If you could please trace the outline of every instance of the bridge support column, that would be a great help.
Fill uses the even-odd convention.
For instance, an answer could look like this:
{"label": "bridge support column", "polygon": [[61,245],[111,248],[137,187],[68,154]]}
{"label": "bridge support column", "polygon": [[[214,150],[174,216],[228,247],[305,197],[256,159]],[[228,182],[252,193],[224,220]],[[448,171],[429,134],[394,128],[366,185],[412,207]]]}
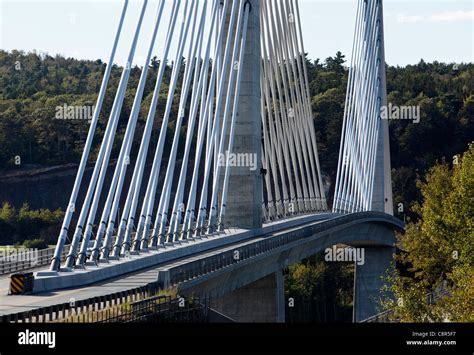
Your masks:
{"label": "bridge support column", "polygon": [[[377,140],[375,168],[372,203],[370,210],[384,212],[393,216],[393,207],[392,186],[391,171],[390,150],[389,131],[388,120],[382,119],[379,114],[378,119],[380,128]],[[387,107],[386,70],[385,65],[381,65],[378,74],[381,81],[379,94],[381,99],[381,107]],[[385,63],[384,37],[383,22],[383,3],[380,3],[381,8],[378,19],[381,25],[380,36],[381,39],[380,54],[381,63]]]}
{"label": "bridge support column", "polygon": [[365,247],[365,261],[363,265],[357,265],[356,262],[354,279],[353,318],[353,322],[359,322],[372,316],[375,315],[381,311],[380,307],[381,289],[385,284],[382,278],[386,276],[386,271],[391,265],[395,251],[394,247]]}
{"label": "bridge support column", "polygon": [[[233,147],[231,153],[241,164],[230,167],[229,184],[224,226],[251,229],[260,228],[262,224],[262,208],[263,190],[261,170],[262,166],[261,161],[262,132],[261,113],[260,71],[261,63],[260,32],[260,0],[248,0],[252,7],[249,15],[246,45],[241,82],[240,101],[235,127]],[[226,148],[229,138],[229,126],[226,133]],[[223,182],[224,170],[222,169],[220,178]],[[222,182],[219,193],[219,200],[222,195]],[[228,85],[227,79],[224,88]],[[232,0],[229,5],[231,9]]]}
{"label": "bridge support column", "polygon": [[264,323],[266,322],[281,323],[285,321],[284,283],[283,271],[279,271],[254,282],[240,289],[234,291],[221,298],[212,301],[211,306],[214,309],[238,322],[245,322]]}

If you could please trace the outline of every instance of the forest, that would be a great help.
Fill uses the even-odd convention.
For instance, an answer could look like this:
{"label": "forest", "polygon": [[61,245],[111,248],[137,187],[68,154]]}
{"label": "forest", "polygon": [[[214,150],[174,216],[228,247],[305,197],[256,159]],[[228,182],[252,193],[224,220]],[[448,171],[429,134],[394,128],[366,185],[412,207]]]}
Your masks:
{"label": "forest", "polygon": [[[101,61],[81,60],[43,53],[0,50],[0,174],[14,170],[27,170],[35,167],[54,166],[79,162],[89,126],[88,119],[57,119],[58,106],[92,107],[95,103],[106,64]],[[416,64],[403,67],[386,65],[388,102],[394,105],[419,106],[421,116],[419,122],[400,120],[389,120],[394,204],[397,217],[415,225],[424,219],[421,207],[425,199],[422,181],[433,174],[432,169],[440,164],[447,169],[451,168],[474,140],[474,64],[427,62],[421,60]],[[331,182],[335,181],[348,74],[345,57],[340,51],[332,57],[307,61],[313,116],[322,171]],[[312,314],[312,320],[350,320],[350,311],[352,267],[327,265],[318,255],[290,268],[287,278],[287,293],[307,303],[308,310],[293,313],[295,321],[301,320],[301,313]],[[0,233],[18,233],[19,240],[35,239],[60,222],[61,211],[31,211],[27,206],[11,206],[5,200],[0,213]],[[141,71],[140,67],[133,67],[126,94],[112,156],[117,156]],[[121,73],[121,68],[114,65],[97,130],[98,138],[103,135]],[[155,57],[150,64],[150,71],[139,118],[137,131],[142,132],[150,102],[159,62]],[[167,65],[152,136],[152,143],[156,145],[172,66]],[[95,160],[99,147],[100,139],[95,139],[90,164]],[[177,108],[175,103],[168,129],[173,130]],[[140,134],[135,134],[132,153],[137,151]],[[404,262],[413,266],[413,261],[405,256]],[[333,189],[331,185],[328,201],[332,199]],[[27,220],[34,221],[35,227],[28,226]],[[178,83],[177,98],[182,83]],[[331,303],[323,300],[337,300]]]}
{"label": "forest", "polygon": [[[65,120],[56,118],[58,108],[65,105],[77,107],[92,107],[95,103],[105,66],[100,60],[90,61],[17,51],[8,52],[0,50],[0,172],[32,166],[51,166],[79,162],[89,125],[87,119]],[[422,60],[417,64],[404,67],[387,66],[387,84],[388,102],[400,106],[419,106],[421,114],[420,122],[389,120],[392,164],[392,174],[395,205],[402,202],[410,218],[409,206],[420,200],[421,196],[414,182],[438,161],[445,159],[449,161],[466,150],[468,143],[474,140],[474,64],[463,64],[427,63]],[[339,52],[324,60],[307,60],[309,83],[311,92],[314,121],[322,170],[329,177],[331,182],[335,181],[348,73],[345,56]],[[141,70],[136,66],[132,71],[112,156],[117,156],[120,139],[123,135]],[[113,94],[120,78],[121,68],[114,66],[97,131],[97,138],[102,137],[114,98]],[[146,87],[137,130],[141,133],[148,110],[159,61],[155,58],[150,63],[151,69]],[[161,122],[171,69],[168,65],[156,116],[152,143],[156,142]],[[98,150],[99,139],[95,139],[95,149],[89,161],[93,162]],[[175,104],[169,126],[172,130],[177,108]],[[135,134],[134,146],[136,151],[140,134]],[[180,96],[180,82],[175,96]]]}

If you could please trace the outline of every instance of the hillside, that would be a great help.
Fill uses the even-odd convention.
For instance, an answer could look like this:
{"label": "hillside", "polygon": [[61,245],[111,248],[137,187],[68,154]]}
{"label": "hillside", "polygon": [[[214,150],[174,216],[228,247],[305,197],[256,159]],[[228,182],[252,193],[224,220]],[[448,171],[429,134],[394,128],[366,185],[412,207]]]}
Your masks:
{"label": "hillside", "polygon": [[[0,174],[11,174],[12,170],[28,170],[28,165],[37,168],[78,163],[89,125],[87,120],[67,120],[54,118],[58,109],[65,104],[73,106],[90,107],[94,105],[105,66],[101,61],[87,61],[35,53],[26,53],[18,51],[7,52],[0,50]],[[421,115],[419,123],[400,120],[390,122],[393,189],[395,202],[409,206],[420,199],[414,181],[438,161],[445,159],[449,162],[454,156],[466,150],[468,142],[474,141],[474,64],[462,64],[426,63],[422,60],[418,64],[405,67],[387,67],[387,81],[388,101],[394,105],[420,106]],[[340,52],[324,60],[307,61],[315,127],[317,132],[319,153],[323,171],[334,181],[336,173],[348,72],[344,65],[345,57]],[[134,67],[132,71],[118,130],[119,138],[123,135],[140,75],[140,68]],[[102,136],[120,76],[120,68],[114,66],[98,128],[98,136]],[[142,131],[151,98],[158,63],[155,58],[152,62],[138,125],[138,132]],[[156,144],[163,108],[164,96],[159,103],[151,144]],[[166,94],[171,69],[168,65],[162,90],[162,96]],[[117,157],[121,139],[116,139],[112,157]],[[94,162],[99,140],[95,138],[95,145],[90,161]],[[136,134],[132,154],[137,151],[140,137]],[[173,127],[177,109],[175,105],[169,127]],[[21,164],[16,165],[19,156]],[[180,82],[176,94],[179,95]]]}

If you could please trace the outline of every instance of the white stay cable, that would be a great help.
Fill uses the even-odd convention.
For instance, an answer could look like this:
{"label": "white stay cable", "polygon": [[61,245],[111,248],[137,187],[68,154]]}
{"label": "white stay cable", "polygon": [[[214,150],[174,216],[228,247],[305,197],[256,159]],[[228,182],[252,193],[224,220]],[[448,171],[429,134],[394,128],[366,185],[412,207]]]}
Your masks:
{"label": "white stay cable", "polygon": [[296,81],[300,84],[298,85],[295,84],[297,88],[297,93],[300,104],[300,108],[303,115],[301,118],[301,129],[305,137],[307,154],[310,162],[311,172],[311,177],[307,180],[311,182],[310,187],[310,191],[313,195],[313,200],[311,206],[313,211],[319,210],[320,206],[319,205],[321,198],[320,193],[318,173],[317,167],[315,161],[313,146],[316,143],[312,141],[310,125],[312,125],[312,116],[311,105],[308,104],[310,99],[305,95],[307,94],[304,87],[304,75],[300,61],[301,57],[298,47],[296,29],[296,20],[294,10],[291,6],[289,0],[286,0],[286,13],[288,17],[292,16],[294,21],[290,21],[287,25],[289,32],[289,37],[290,52],[293,57],[292,60],[292,65]]}
{"label": "white stay cable", "polygon": [[[209,85],[203,117],[204,117],[203,123],[200,127],[200,131],[198,134],[198,140],[196,146],[196,155],[188,199],[186,212],[183,223],[182,239],[191,237],[193,230],[196,196],[199,177],[200,163],[205,137],[204,133],[207,128],[208,124],[214,126],[211,121],[212,111],[211,113],[214,93],[216,87],[215,83],[218,69],[215,60],[214,63],[209,81],[210,85]],[[225,20],[227,13],[228,1],[225,1],[221,14],[218,26],[216,45],[214,56],[215,59],[220,53],[222,43],[222,37],[224,32]],[[208,166],[213,165],[212,160],[213,147],[212,131],[211,129],[211,134],[207,136],[208,147],[205,160],[206,171],[208,171]],[[235,3],[231,12],[231,19],[229,27],[233,25],[234,19],[232,15],[235,11]],[[202,194],[206,194],[207,190],[204,185]],[[226,52],[229,45],[227,41],[226,46]]]}
{"label": "white stay cable", "polygon": [[354,150],[355,154],[353,157],[354,164],[353,165],[354,169],[351,175],[354,175],[348,191],[348,200],[352,203],[346,207],[350,213],[361,209],[360,201],[366,199],[367,191],[363,186],[366,179],[366,167],[367,163],[364,159],[364,154],[367,150],[365,143],[367,140],[364,138],[368,135],[367,128],[367,121],[372,121],[367,115],[367,108],[372,106],[373,97],[368,92],[371,85],[374,74],[372,69],[373,57],[372,53],[374,33],[372,29],[375,23],[374,11],[376,8],[373,1],[369,10],[368,20],[366,20],[366,25],[364,35],[364,46],[363,48],[364,58],[362,75],[363,79],[359,87],[354,129],[353,134],[355,146]]}
{"label": "white stay cable", "polygon": [[297,157],[298,169],[299,175],[301,179],[301,184],[303,191],[303,198],[299,204],[299,211],[305,211],[309,197],[308,186],[305,173],[304,164],[304,154],[302,150],[301,139],[298,129],[297,117],[299,113],[297,109],[296,101],[294,93],[290,88],[290,84],[292,81],[292,77],[287,58],[286,49],[283,32],[281,26],[282,20],[279,14],[278,8],[275,3],[275,12],[273,9],[273,4],[271,0],[268,3],[269,12],[272,25],[273,37],[277,44],[277,58],[280,62],[281,70],[285,69],[281,76],[285,93],[287,100],[287,107],[288,111],[287,118],[289,123],[288,127],[292,134]]}
{"label": "white stay cable", "polygon": [[[114,174],[110,186],[109,191],[102,215],[90,258],[91,261],[95,261],[98,257],[102,246],[102,241],[106,229],[107,221],[109,226],[113,228],[115,217],[117,213],[122,190],[128,165],[130,164],[130,152],[140,109],[148,73],[149,65],[159,26],[164,6],[164,1],[160,1],[158,8],[154,27],[149,45],[147,54],[132,107],[130,116]],[[108,234],[104,244],[105,246],[105,254],[108,255],[108,246],[111,241],[112,234]]]}
{"label": "white stay cable", "polygon": [[[262,63],[261,70],[261,91],[262,95],[261,102],[261,113],[263,133],[264,137],[262,151],[263,151],[262,158],[264,168],[266,169],[265,180],[268,198],[267,199],[269,219],[273,219],[284,215],[284,208],[280,190],[280,184],[278,180],[278,170],[276,167],[276,160],[278,140],[274,139],[273,118],[268,90],[268,84],[266,80],[264,67]],[[282,180],[281,185],[284,191],[284,200],[288,198],[286,190],[286,184],[284,174],[281,177]],[[271,193],[272,189],[271,180],[271,176],[273,180],[273,187],[275,191],[275,200],[274,202]]]}
{"label": "white stay cable", "polygon": [[[367,161],[365,158],[369,149],[366,144],[369,129],[367,129],[367,122],[371,123],[374,121],[367,113],[368,108],[373,106],[374,96],[371,94],[373,90],[373,78],[376,74],[374,71],[375,61],[372,54],[375,43],[375,37],[376,33],[373,29],[377,19],[374,15],[376,11],[376,6],[371,6],[368,11],[368,19],[366,19],[366,24],[364,35],[364,46],[363,50],[364,56],[364,61],[362,74],[364,79],[361,84],[357,92],[358,98],[357,102],[355,126],[352,133],[354,138],[355,146],[355,155],[353,155],[354,169],[351,175],[354,175],[347,194],[349,198],[345,199],[352,202],[347,207],[348,212],[355,212],[362,209],[361,201],[367,200],[368,191],[365,186],[367,179]],[[376,4],[372,1],[371,5]]]}
{"label": "white stay cable", "polygon": [[[294,0],[294,7],[293,13],[296,13],[296,22],[298,25],[299,43],[299,47],[301,55],[301,60],[303,69],[304,77],[304,82],[306,91],[306,95],[308,102],[308,110],[311,114],[312,110],[311,103],[311,99],[308,76],[307,70],[305,50],[304,48],[301,22],[298,1]],[[322,177],[322,171],[320,166],[315,129],[315,128],[313,123],[311,119],[308,123],[312,141],[313,153],[316,161],[316,165],[318,173],[318,177],[321,201],[321,207],[324,212],[327,208],[327,205]]]}
{"label": "white stay cable", "polygon": [[[244,64],[244,57],[246,44],[248,21],[250,7],[249,3],[245,3],[245,12],[244,17],[243,32],[241,37],[240,54],[238,64],[236,86],[234,92],[234,99],[228,145],[228,149],[227,162],[225,168],[225,173],[223,185],[221,206],[218,227],[221,232],[224,228],[224,222],[228,191],[229,177],[230,171],[229,156],[233,149],[233,145],[236,117],[238,112],[240,100],[240,94],[242,71]],[[212,226],[213,221],[210,220],[209,225]],[[224,134],[221,138],[221,144],[223,141]],[[239,40],[237,35],[235,41]]]}
{"label": "white stay cable", "polygon": [[[270,62],[267,52],[266,44],[269,43],[264,29],[262,35],[261,44],[263,59],[264,85],[270,86],[271,102],[269,97],[266,98],[268,107],[273,107],[275,118],[274,123],[269,121],[270,129],[270,133],[273,145],[277,150],[278,164],[284,194],[284,199],[283,203],[285,217],[289,212],[289,203],[295,203],[296,199],[295,191],[291,169],[289,154],[289,150],[287,142],[286,132],[282,127],[282,116],[281,118],[279,107],[282,107],[282,102],[278,98],[275,87],[276,83],[273,73],[273,67]],[[264,12],[261,10],[261,22],[264,26]],[[285,170],[286,172],[289,190],[289,197],[288,195],[285,174]],[[268,90],[263,92],[268,95]]]}
{"label": "white stay cable", "polygon": [[[162,239],[164,238],[170,197],[171,197],[171,190],[176,162],[176,158],[179,142],[182,124],[185,114],[185,109],[187,101],[191,79],[193,72],[193,67],[199,45],[200,34],[202,30],[205,17],[205,9],[204,7],[198,29],[196,32],[197,17],[197,5],[196,7],[192,27],[193,31],[197,36],[193,42],[192,35],[188,53],[188,62],[185,69],[184,78],[184,82],[181,91],[181,95],[178,113],[178,117],[176,123],[175,131],[164,182],[154,227],[154,233],[159,232],[158,238],[160,239],[159,243],[161,244]],[[196,72],[195,77],[199,74]],[[198,92],[193,90],[196,94]]]}
{"label": "white stay cable", "polygon": [[[284,113],[285,111],[277,67],[271,59],[270,55],[274,57],[272,41],[267,30],[268,24],[265,3],[263,3],[264,7],[261,13],[263,29],[262,32],[262,49],[264,69],[268,78],[267,82],[270,84],[270,89],[272,100],[272,104],[275,114],[275,123],[276,133],[271,131],[273,141],[276,142],[281,154],[283,151],[283,158],[279,158],[279,163],[280,169],[286,168],[287,179],[290,192],[290,200],[284,201],[285,215],[296,212],[290,208],[290,204],[297,205],[297,199],[300,193],[298,176],[293,177],[292,171],[296,166],[294,161],[290,157],[294,152],[290,149],[289,138],[286,125],[284,121]],[[296,192],[295,189],[295,182],[296,184]],[[267,45],[269,49],[267,52]]]}
{"label": "white stay cable", "polygon": [[213,10],[211,20],[211,26],[206,44],[206,51],[204,61],[201,67],[198,84],[193,90],[201,96],[194,97],[191,110],[188,126],[187,137],[181,170],[178,183],[177,191],[173,207],[170,225],[170,233],[173,233],[173,241],[178,240],[180,217],[182,210],[180,207],[182,204],[187,175],[187,169],[191,148],[193,142],[194,130],[198,108],[198,103],[201,98],[201,104],[200,117],[201,121],[198,128],[198,133],[203,132],[202,137],[198,136],[198,142],[205,137],[202,129],[204,126],[204,122],[209,116],[205,117],[204,106],[206,101],[205,92],[208,80],[208,76],[210,60],[210,53],[214,29],[217,24],[218,4],[216,1]]}
{"label": "white stay cable", "polygon": [[[159,180],[159,175],[168,126],[169,119],[173,103],[179,75],[181,70],[181,65],[183,58],[183,53],[191,22],[192,16],[190,15],[194,10],[195,0],[190,0],[191,6],[187,1],[186,3],[183,15],[183,22],[181,28],[179,46],[176,54],[170,86],[168,93],[168,97],[157,147],[156,147],[150,179],[147,188],[146,196],[148,196],[146,210],[142,210],[139,223],[139,227],[132,247],[132,251],[136,251],[148,248],[149,228],[151,224],[156,192]],[[157,245],[153,242],[153,246]],[[187,10],[189,6],[189,13]]]}
{"label": "white stay cable", "polygon": [[277,19],[279,34],[283,50],[283,56],[288,75],[288,85],[291,89],[292,104],[294,111],[293,120],[296,124],[295,134],[303,156],[302,166],[303,166],[302,176],[305,176],[305,180],[307,188],[307,195],[305,203],[305,212],[309,212],[313,210],[315,201],[314,184],[312,180],[311,170],[314,166],[308,152],[307,137],[307,131],[303,126],[303,120],[305,120],[303,107],[301,106],[302,100],[298,85],[297,86],[298,76],[296,70],[294,58],[292,56],[292,47],[291,30],[288,26],[290,15],[285,6],[285,1],[281,1],[275,8]]}
{"label": "white stay cable", "polygon": [[[212,194],[208,227],[213,230],[209,231],[210,232],[214,231],[217,223],[218,186],[221,179],[220,176],[222,162],[221,159],[224,155],[225,142],[228,123],[232,102],[236,98],[234,85],[236,78],[236,67],[238,68],[241,63],[236,63],[239,53],[240,38],[242,31],[242,22],[244,15],[244,1],[241,0],[240,3],[234,41],[234,45],[229,76],[224,113],[222,120],[222,125],[220,128],[220,137],[218,155],[218,163],[214,175],[214,180],[212,186]],[[197,228],[203,228],[202,223]],[[237,114],[233,111],[233,115]]]}
{"label": "white stay cable", "polygon": [[377,41],[378,25],[377,21],[378,7],[376,7],[374,15],[371,20],[371,26],[368,31],[370,36],[367,53],[368,64],[367,69],[368,73],[364,87],[362,92],[365,97],[364,103],[361,108],[362,122],[362,126],[359,132],[362,150],[361,158],[362,162],[362,173],[363,177],[358,190],[364,192],[357,195],[355,210],[367,210],[369,205],[369,194],[368,190],[370,182],[370,166],[372,159],[375,159],[376,136],[374,140],[371,137],[376,128],[377,116],[373,111],[376,106],[378,87],[380,83],[380,78],[377,78],[379,65],[375,53],[378,53],[378,49],[379,45]]}
{"label": "white stay cable", "polygon": [[60,266],[62,251],[63,253],[68,231],[72,217],[76,209],[76,204],[77,198],[90,152],[96,128],[106,91],[112,68],[113,68],[113,63],[125,16],[128,5],[128,0],[125,0],[119,22],[116,32],[112,48],[102,81],[94,112],[92,117],[88,134],[76,177],[74,183],[72,192],[64,218],[57,244],[54,253],[50,268],[51,271],[58,271]]}
{"label": "white stay cable", "polygon": [[68,255],[66,259],[66,267],[70,268],[73,267],[76,260],[77,250],[81,238],[84,225],[85,224],[92,198],[96,189],[100,190],[101,184],[98,184],[99,174],[106,175],[100,171],[104,166],[108,167],[108,161],[110,154],[110,148],[117,125],[125,91],[128,81],[131,68],[131,63],[133,59],[144,13],[147,5],[147,0],[145,0],[142,5],[142,9],[138,23],[135,30],[135,35],[133,39],[125,67],[124,67],[111,112],[99,153],[91,178],[90,182],[76,228]]}
{"label": "white stay cable", "polygon": [[356,17],[352,52],[351,59],[351,67],[349,73],[344,114],[344,115],[339,154],[337,175],[334,195],[333,212],[344,212],[343,206],[344,202],[344,191],[346,180],[347,165],[349,164],[349,159],[347,155],[347,149],[348,131],[351,118],[352,102],[354,95],[353,91],[355,87],[354,82],[359,69],[357,60],[359,51],[359,37],[363,7],[362,1],[358,1],[358,9]]}
{"label": "white stay cable", "polygon": [[134,40],[134,46],[127,61],[126,78],[123,84],[123,88],[122,93],[117,103],[117,108],[115,113],[117,117],[114,123],[112,131],[111,129],[108,143],[106,147],[105,155],[98,180],[86,225],[80,250],[77,261],[77,265],[84,265],[89,245],[89,241],[92,235],[96,214],[101,196],[103,186],[113,145],[114,137],[117,127],[125,95],[125,91],[127,86],[130,75],[132,64],[138,40],[141,27],[147,4],[147,0],[144,3],[135,35]]}
{"label": "white stay cable", "polygon": [[[220,114],[223,101],[224,81],[226,78],[226,74],[229,66],[230,52],[232,45],[232,38],[235,25],[235,21],[238,5],[242,0],[233,2],[229,23],[226,43],[223,61],[221,70],[221,74],[219,78],[218,90],[216,102],[216,108],[214,116],[214,123],[211,135],[211,142],[215,141],[217,134],[217,124]],[[202,191],[199,205],[198,222],[198,228],[201,228],[206,217],[206,207],[204,203],[205,198],[204,197],[207,192],[206,186],[208,185],[212,158],[211,154],[214,153],[211,149],[206,160],[210,164],[206,164]],[[217,176],[214,180],[218,180]],[[224,11],[223,15],[226,15]]]}
{"label": "white stay cable", "polygon": [[[134,219],[138,203],[142,180],[152,132],[161,87],[164,75],[167,65],[168,57],[175,27],[178,16],[180,3],[179,1],[174,1],[171,13],[171,18],[169,24],[163,53],[161,57],[156,80],[143,134],[135,167],[122,215],[118,229],[117,236],[113,249],[112,257],[119,257],[122,249],[124,254],[129,249],[131,236],[134,229]],[[106,233],[112,235],[113,231],[113,226],[110,222]]]}
{"label": "white stay cable", "polygon": [[[264,23],[267,36],[267,42],[270,60],[273,67],[273,71],[276,79],[276,85],[278,93],[278,101],[280,105],[280,112],[282,120],[282,127],[286,141],[283,143],[290,148],[289,149],[290,157],[286,157],[287,161],[287,165],[291,163],[293,175],[296,187],[296,200],[292,201],[290,209],[292,213],[296,213],[302,210],[302,202],[304,198],[300,182],[300,177],[301,169],[298,168],[298,155],[295,150],[294,135],[294,131],[290,128],[288,115],[290,110],[288,90],[287,90],[283,65],[278,62],[278,53],[282,51],[278,45],[277,46],[278,40],[275,36],[275,26],[272,20],[273,31],[270,27],[269,17],[273,20],[272,14],[267,15],[267,11],[264,11]],[[264,0],[265,10],[270,2]],[[275,47],[279,50],[275,54]]]}
{"label": "white stay cable", "polygon": [[[161,163],[168,129],[168,125],[178,80],[181,69],[182,55],[186,42],[187,32],[190,23],[189,18],[193,8],[193,3],[189,5],[190,0],[185,3],[179,35],[178,46],[176,50],[168,92],[166,105],[161,124],[160,133],[153,160],[151,171],[142,205],[141,213],[139,218],[137,231],[133,240],[132,251],[137,251],[148,247],[149,228],[151,222],[155,199],[159,180]],[[127,231],[126,236],[132,233],[127,226]]]}

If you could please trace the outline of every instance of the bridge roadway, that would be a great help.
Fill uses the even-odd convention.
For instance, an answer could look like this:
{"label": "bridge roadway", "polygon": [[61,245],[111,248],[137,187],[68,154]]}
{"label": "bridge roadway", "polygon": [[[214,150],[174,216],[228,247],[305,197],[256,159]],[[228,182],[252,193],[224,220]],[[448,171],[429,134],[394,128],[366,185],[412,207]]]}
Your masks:
{"label": "bridge roadway", "polygon": [[[402,223],[390,216],[380,213],[367,212],[351,215],[341,215],[329,213],[294,217],[290,219],[271,223],[261,228],[261,233],[253,237],[210,249],[120,276],[83,286],[36,293],[31,295],[11,296],[7,295],[8,291],[9,277],[0,278],[0,315],[15,313],[53,305],[86,299],[98,296],[102,296],[143,286],[156,281],[158,272],[165,270],[172,273],[171,283],[180,284],[180,289],[187,284],[191,287],[199,286],[200,279],[204,282],[214,275],[218,276],[227,270],[242,264],[250,264],[254,261],[258,264],[256,255],[248,255],[245,250],[252,246],[255,251],[255,245],[261,245],[262,241],[275,240],[291,233],[298,238],[296,231],[303,231],[309,227],[317,227],[318,233],[312,237],[324,237],[346,225],[357,225],[358,221],[365,223],[369,221],[390,224],[396,228],[403,228]],[[208,261],[208,266],[214,258],[231,253],[236,250],[242,251],[242,261],[237,263],[207,272],[199,272],[200,277],[190,276],[188,281],[183,275],[183,270],[197,262]],[[196,241],[197,244],[208,239],[227,238],[233,233],[229,233],[224,236],[204,238]],[[306,236],[300,233],[299,238],[307,239],[313,232],[309,231]],[[332,241],[324,241],[326,247],[331,245]],[[285,248],[281,244],[274,247]],[[235,231],[234,234],[243,233],[240,231]],[[234,288],[241,286],[234,283]],[[251,277],[247,283],[253,282]],[[292,244],[298,241],[293,239]],[[283,242],[289,242],[286,238]],[[247,254],[248,259],[244,260]]]}

